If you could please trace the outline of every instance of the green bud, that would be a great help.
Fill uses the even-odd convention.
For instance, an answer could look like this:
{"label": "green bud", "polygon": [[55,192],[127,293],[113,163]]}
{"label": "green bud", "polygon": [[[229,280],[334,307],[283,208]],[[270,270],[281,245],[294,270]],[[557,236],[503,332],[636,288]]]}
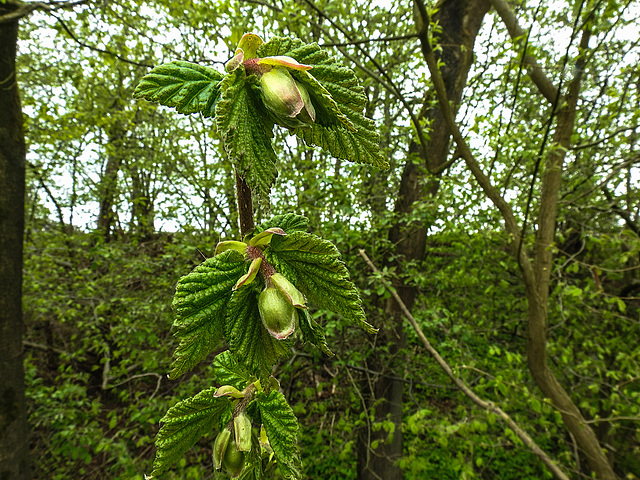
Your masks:
{"label": "green bud", "polygon": [[236,441],[232,440],[229,444],[226,450],[222,463],[223,468],[234,478],[238,477],[242,471],[244,467],[245,461],[245,454],[237,449]]}
{"label": "green bud", "polygon": [[213,451],[213,464],[215,469],[220,469],[222,465],[225,454],[228,448],[231,435],[231,431],[226,428],[219,433],[214,442]]}
{"label": "green bud", "polygon": [[289,72],[288,68],[283,66],[275,66],[260,77],[261,95],[265,105],[280,125],[290,128],[297,128],[312,124],[315,120],[316,113],[307,90],[303,85],[295,80]]}
{"label": "green bud", "polygon": [[258,304],[260,316],[265,327],[273,337],[279,340],[285,339],[294,332],[297,313],[294,307],[277,287],[269,287],[262,291],[258,299]]}
{"label": "green bud", "polygon": [[251,421],[244,412],[241,412],[234,417],[234,432],[238,450],[247,452],[251,450],[251,436],[252,426]]}

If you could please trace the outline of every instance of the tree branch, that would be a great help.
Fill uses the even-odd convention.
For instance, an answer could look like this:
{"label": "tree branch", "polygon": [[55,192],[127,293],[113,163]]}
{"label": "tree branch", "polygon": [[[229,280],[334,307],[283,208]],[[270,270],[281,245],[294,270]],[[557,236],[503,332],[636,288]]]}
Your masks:
{"label": "tree branch", "polygon": [[49,12],[59,9],[68,8],[88,3],[88,0],[81,0],[75,1],[54,3],[34,2],[24,2],[17,0],[11,0],[7,3],[17,6],[17,9],[0,17],[0,24],[2,24],[17,21],[29,15],[36,10],[43,10]]}
{"label": "tree branch", "polygon": [[384,42],[404,40],[418,38],[418,34],[407,34],[409,35],[391,36],[393,37],[376,38],[357,40],[347,42],[329,43],[324,43],[320,46],[325,47],[341,47],[359,45],[367,43]]}
{"label": "tree branch", "polygon": [[393,287],[383,278],[381,273],[369,258],[364,250],[360,248],[359,253],[372,270],[379,276],[381,282],[397,302],[405,316],[418,336],[427,352],[434,358],[440,367],[459,389],[474,403],[483,409],[495,414],[507,424],[520,439],[547,467],[554,475],[557,479],[564,480],[569,480],[569,478],[560,468],[512,418],[498,406],[490,401],[485,401],[477,395],[459,378],[454,373],[450,365],[441,357],[439,353],[431,344],[420,327],[418,323],[406,306]]}
{"label": "tree branch", "polygon": [[[523,61],[530,67],[529,75],[532,80],[540,92],[549,102],[553,104],[558,96],[558,89],[546,75],[534,57],[525,52],[523,56]],[[489,0],[491,4],[501,18],[507,29],[514,43],[518,44],[525,34],[521,27],[518,24],[515,15],[506,0]]]}
{"label": "tree branch", "polygon": [[[430,41],[428,30],[423,29],[421,36],[422,52],[428,67],[445,123],[456,144],[459,153],[485,194],[500,212],[505,222],[505,230],[512,236],[511,245],[512,253],[521,266],[524,276],[532,280],[532,272],[531,263],[524,250],[519,251],[520,233],[515,217],[510,206],[491,183],[490,179],[485,175],[475,158],[457,125],[454,113],[449,101],[443,79],[438,67],[437,62]],[[424,5],[421,0],[416,0],[415,3],[422,18],[423,25],[429,25],[429,18]]]}
{"label": "tree branch", "polygon": [[604,179],[594,186],[585,192],[581,194],[577,197],[573,198],[569,201],[564,202],[564,204],[574,204],[578,201],[594,192],[596,190],[601,189],[607,185],[617,174],[622,168],[625,168],[640,162],[640,155],[637,155],[611,168],[610,173]]}
{"label": "tree branch", "polygon": [[104,49],[85,43],[75,36],[75,35],[64,21],[60,18],[52,14],[52,16],[56,19],[71,38],[79,45],[85,48],[104,54],[114,57],[123,62],[137,66],[149,68],[153,68],[153,65],[145,63],[137,62],[126,58],[119,54],[109,50]]}

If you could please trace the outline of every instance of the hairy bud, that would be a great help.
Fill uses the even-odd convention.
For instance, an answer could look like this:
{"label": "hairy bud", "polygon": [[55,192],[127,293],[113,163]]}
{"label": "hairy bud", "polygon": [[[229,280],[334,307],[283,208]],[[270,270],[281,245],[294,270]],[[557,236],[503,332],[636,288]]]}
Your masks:
{"label": "hairy bud", "polygon": [[225,428],[219,433],[214,442],[213,451],[213,464],[215,469],[220,469],[222,465],[224,457],[230,441],[231,435],[231,431]]}
{"label": "hairy bud", "polygon": [[295,322],[297,314],[295,308],[292,304],[278,288],[274,287],[269,287],[262,291],[258,299],[258,305],[260,316],[265,327],[273,337],[279,340],[285,339],[293,333],[295,329]]}
{"label": "hairy bud", "polygon": [[236,442],[232,440],[227,447],[222,463],[223,468],[234,478],[238,477],[241,473],[244,467],[245,461],[245,456],[244,452],[238,450]]}

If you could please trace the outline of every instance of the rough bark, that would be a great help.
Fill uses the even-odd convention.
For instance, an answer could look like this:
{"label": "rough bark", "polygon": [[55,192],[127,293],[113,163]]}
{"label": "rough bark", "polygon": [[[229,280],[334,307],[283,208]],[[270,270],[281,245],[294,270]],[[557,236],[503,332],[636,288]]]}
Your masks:
{"label": "rough bark", "polygon": [[[22,272],[24,216],[25,173],[26,157],[22,114],[17,84],[15,61],[18,35],[18,18],[12,21],[0,22],[0,478],[8,480],[24,480],[32,478],[29,466],[27,416],[25,399],[22,337],[23,331],[22,308]],[[17,10],[18,5],[0,4],[0,18]]]}
{"label": "rough bark", "polygon": [[118,219],[115,209],[118,193],[118,175],[122,168],[124,160],[123,149],[124,140],[127,132],[123,123],[118,117],[124,108],[120,99],[116,99],[110,110],[113,118],[113,122],[107,129],[107,160],[98,189],[99,203],[99,212],[97,222],[97,230],[105,241],[110,241]]}
{"label": "rough bark", "polygon": [[[370,370],[381,372],[370,392],[372,406],[375,402],[375,421],[391,420],[396,427],[391,439],[387,441],[388,434],[382,429],[377,432],[362,431],[360,438],[358,453],[358,478],[362,480],[397,480],[403,478],[402,470],[394,464],[402,455],[402,410],[403,382],[399,380],[406,362],[402,352],[406,344],[406,336],[403,328],[402,312],[397,302],[391,298],[384,307],[386,322],[381,329],[379,343],[389,347],[389,355],[369,364]],[[473,58],[474,41],[490,6],[486,0],[444,0],[439,6],[439,10],[435,18],[442,27],[442,60],[445,64],[442,71],[448,95],[457,111]],[[450,135],[439,108],[427,108],[425,115],[431,127],[428,143],[424,146],[411,141],[401,180],[395,211],[399,219],[406,218],[416,203],[435,196],[439,187],[439,176],[448,160],[450,151]],[[411,261],[421,261],[424,257],[429,224],[425,222],[408,222],[401,220],[389,230],[389,239],[395,247],[394,258],[400,259],[389,262],[387,266],[394,267],[401,277],[395,286],[402,301],[411,310],[416,294],[415,288],[402,277],[402,265]],[[370,449],[370,441],[380,441],[378,448]],[[439,172],[433,176],[427,172]]]}
{"label": "rough bark", "polygon": [[143,240],[150,240],[155,232],[154,220],[155,212],[154,195],[152,191],[152,187],[151,172],[146,171],[134,164],[128,166],[129,173],[131,180],[131,213],[130,232],[137,237]]}

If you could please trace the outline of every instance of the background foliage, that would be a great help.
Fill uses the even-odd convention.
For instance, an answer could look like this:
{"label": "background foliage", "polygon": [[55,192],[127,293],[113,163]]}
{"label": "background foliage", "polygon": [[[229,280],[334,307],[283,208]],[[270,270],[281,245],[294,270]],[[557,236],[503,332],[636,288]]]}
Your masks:
{"label": "background foliage", "polygon": [[[210,120],[170,114],[164,108],[131,99],[134,86],[152,66],[181,58],[220,70],[244,32],[254,31],[264,37],[294,35],[335,51],[336,59],[357,71],[368,99],[366,113],[378,123],[389,172],[378,171],[332,158],[277,129],[274,140],[282,167],[274,192],[272,212],[258,211],[259,218],[293,210],[310,218],[311,231],[337,244],[365,301],[368,320],[378,327],[385,317],[381,307],[388,294],[356,253],[363,247],[388,278],[418,287],[413,313],[438,349],[474,389],[509,412],[573,478],[585,478],[584,465],[558,414],[541,395],[530,376],[526,361],[526,303],[519,268],[507,251],[508,239],[499,218],[461,162],[454,162],[438,180],[437,193],[423,198],[402,218],[393,210],[410,143],[415,137],[405,106],[417,112],[434,103],[409,2],[391,1],[379,6],[357,0],[337,2],[142,2],[121,0],[85,5],[50,15],[37,13],[22,23],[19,68],[29,147],[25,287],[27,383],[36,478],[141,478],[150,471],[159,418],[179,399],[194,395],[206,383],[216,384],[211,366],[203,363],[177,382],[166,379],[177,340],[173,338],[171,300],[177,279],[212,254],[218,240],[238,237],[232,172]],[[551,288],[549,354],[555,372],[588,419],[621,478],[640,478],[640,358],[636,339],[640,337],[640,191],[638,187],[640,94],[640,46],[627,33],[638,29],[640,10],[630,1],[593,5],[593,40],[561,193]],[[396,433],[394,423],[376,419],[364,387],[382,374],[369,366],[372,356],[383,356],[390,349],[322,309],[313,316],[326,327],[333,358],[299,344],[278,364],[276,376],[302,425],[299,436],[304,472],[310,478],[355,479],[358,432]],[[398,460],[406,478],[549,478],[549,473],[512,433],[456,391],[409,331],[403,369],[387,373],[405,382],[403,405],[404,456]],[[457,119],[491,180],[510,201],[521,225],[528,210],[536,211],[540,187],[533,180],[542,144],[550,112],[521,68],[521,52],[512,45],[500,20],[490,11],[475,46],[476,57]],[[521,25],[529,26],[529,47],[555,82],[571,79],[573,65],[562,63],[567,46],[556,38],[569,33],[577,4],[560,2],[552,8],[544,3],[516,6]],[[429,232],[424,258],[394,267],[395,247],[388,239],[388,229],[399,221],[423,223]],[[211,439],[204,438],[166,478],[204,479],[212,477]]]}

